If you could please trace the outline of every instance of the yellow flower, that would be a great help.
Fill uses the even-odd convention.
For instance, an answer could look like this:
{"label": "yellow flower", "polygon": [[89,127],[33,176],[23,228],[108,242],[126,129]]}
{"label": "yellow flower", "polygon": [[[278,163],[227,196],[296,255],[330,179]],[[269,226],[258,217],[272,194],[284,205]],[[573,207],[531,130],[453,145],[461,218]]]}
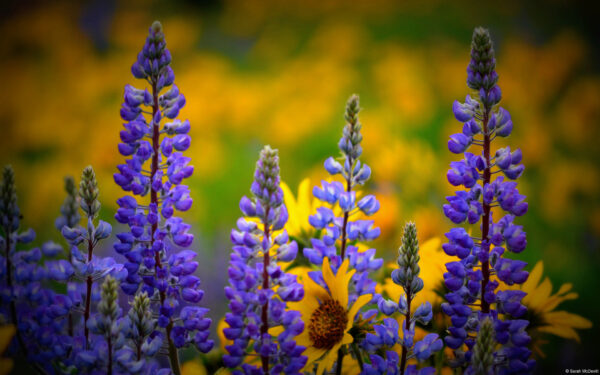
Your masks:
{"label": "yellow flower", "polygon": [[[0,327],[0,354],[4,353],[16,332],[15,325],[4,325]],[[13,365],[12,359],[8,358],[0,358],[0,375],[8,374],[11,372]]]}
{"label": "yellow flower", "polygon": [[220,348],[223,352],[227,351],[225,347],[232,344],[234,340],[230,340],[226,338],[224,333],[223,331],[224,329],[229,327],[229,325],[225,322],[225,318],[221,318],[218,323],[217,328],[217,334],[220,340]]}
{"label": "yellow flower", "polygon": [[311,183],[309,178],[306,178],[299,184],[297,197],[296,198],[288,185],[282,181],[281,186],[284,196],[284,200],[289,214],[289,218],[286,224],[286,229],[290,236],[300,239],[306,239],[311,238],[314,228],[310,225],[308,220],[309,216],[315,212],[320,203],[317,199],[312,196]]}
{"label": "yellow flower", "polygon": [[318,361],[317,375],[321,374],[332,367],[337,357],[337,353],[341,346],[353,342],[353,338],[348,332],[352,327],[355,317],[360,309],[371,300],[372,295],[363,295],[348,309],[348,284],[353,275],[355,270],[348,272],[349,260],[345,259],[335,276],[331,270],[328,257],[323,259],[323,278],[329,290],[323,288],[309,278],[305,278],[305,296],[302,301],[289,304],[289,308],[300,312],[305,323],[305,329],[297,338],[297,344],[306,347],[304,354],[308,359],[305,368],[306,372]]}
{"label": "yellow flower", "polygon": [[181,370],[182,374],[183,375],[207,375],[207,371],[204,365],[201,363],[197,361],[189,361],[184,363]]}
{"label": "yellow flower", "polygon": [[578,299],[578,294],[574,292],[570,292],[572,288],[572,284],[568,283],[562,285],[556,293],[552,295],[552,284],[547,276],[540,284],[543,272],[543,262],[539,261],[530,273],[528,279],[521,285],[506,286],[501,283],[501,288],[517,290],[521,290],[527,293],[521,302],[526,306],[531,317],[530,319],[531,325],[528,329],[534,343],[533,346],[535,352],[543,357],[544,355],[539,346],[545,341],[541,340],[542,333],[549,333],[567,339],[572,339],[579,342],[580,338],[576,329],[585,329],[593,327],[591,321],[581,316],[564,311],[555,311],[556,307],[561,303],[567,300]]}

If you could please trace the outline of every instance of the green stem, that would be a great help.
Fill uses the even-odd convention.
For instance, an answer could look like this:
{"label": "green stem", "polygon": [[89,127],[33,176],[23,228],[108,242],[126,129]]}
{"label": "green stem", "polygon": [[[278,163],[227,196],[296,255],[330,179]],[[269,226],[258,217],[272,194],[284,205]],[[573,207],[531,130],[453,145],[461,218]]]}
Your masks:
{"label": "green stem", "polygon": [[[483,186],[490,183],[491,173],[490,168],[490,136],[488,131],[489,111],[485,112],[483,120],[483,128],[484,140],[483,151],[486,164],[483,174]],[[481,251],[489,252],[489,247],[488,236],[491,217],[491,206],[483,201],[482,233],[481,243],[482,241]],[[490,274],[489,269],[489,261],[486,261],[481,264],[483,277],[481,283],[481,309],[483,313],[489,313],[490,308],[489,304],[484,297],[487,285],[489,281]]]}
{"label": "green stem", "polygon": [[336,368],[336,375],[341,375],[342,372],[343,358],[345,354],[342,346],[338,351],[337,365]]}
{"label": "green stem", "polygon": [[[411,306],[412,296],[409,290],[406,294],[407,296],[407,311],[404,323],[405,327],[407,330],[407,332],[410,328],[411,312]],[[400,369],[400,375],[404,375],[404,373],[406,366],[408,350],[409,349],[404,346],[402,346],[402,351]]]}
{"label": "green stem", "polygon": [[364,365],[363,359],[357,344],[358,343],[354,342],[351,344],[351,348],[355,355],[359,364],[359,367],[362,373]]}

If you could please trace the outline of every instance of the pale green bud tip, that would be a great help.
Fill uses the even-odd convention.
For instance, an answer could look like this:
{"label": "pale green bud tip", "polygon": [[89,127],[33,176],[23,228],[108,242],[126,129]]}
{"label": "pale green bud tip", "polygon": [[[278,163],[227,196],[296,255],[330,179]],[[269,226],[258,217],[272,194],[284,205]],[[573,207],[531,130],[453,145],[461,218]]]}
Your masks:
{"label": "pale green bud tip", "polygon": [[105,279],[104,283],[102,284],[101,297],[101,302],[98,307],[99,311],[105,316],[109,316],[115,318],[117,314],[118,308],[117,304],[118,292],[118,282],[114,278],[109,275]]}
{"label": "pale green bud tip", "polygon": [[75,182],[73,177],[72,176],[68,176],[64,178],[65,184],[65,190],[69,196],[73,196],[74,197],[77,193]]}
{"label": "pale green bud tip", "polygon": [[14,173],[13,169],[11,165],[6,165],[3,170],[2,189],[1,187],[2,193],[2,198],[5,202],[11,200],[16,193],[15,186],[15,182]]}
{"label": "pale green bud tip", "polygon": [[353,94],[348,100],[346,105],[346,109],[345,118],[349,123],[354,124],[357,120],[357,116],[360,110],[359,96],[357,94]]}
{"label": "pale green bud tip", "polygon": [[487,375],[491,372],[494,361],[494,356],[493,356],[495,344],[495,340],[494,338],[495,334],[492,320],[489,318],[485,318],[480,324],[479,332],[478,333],[476,343],[473,349],[472,365],[475,375]]}
{"label": "pale green bud tip", "polygon": [[139,314],[143,315],[145,311],[149,308],[150,304],[150,300],[146,292],[142,292],[142,293],[136,295],[132,304],[135,311]]}
{"label": "pale green bud tip", "polygon": [[154,33],[162,33],[163,29],[161,22],[157,20],[156,20],[152,23],[151,28]]}
{"label": "pale green bud tip", "polygon": [[79,194],[81,198],[80,206],[85,213],[89,217],[95,217],[98,212],[100,208],[100,202],[98,201],[99,191],[97,186],[97,182],[94,170],[91,166],[87,166],[83,171],[82,178],[80,183]]}
{"label": "pale green bud tip", "polygon": [[412,257],[416,257],[416,263],[419,259],[418,253],[419,247],[417,236],[417,232],[416,225],[412,222],[406,222],[402,239],[402,244],[400,249],[400,253],[410,254]]}

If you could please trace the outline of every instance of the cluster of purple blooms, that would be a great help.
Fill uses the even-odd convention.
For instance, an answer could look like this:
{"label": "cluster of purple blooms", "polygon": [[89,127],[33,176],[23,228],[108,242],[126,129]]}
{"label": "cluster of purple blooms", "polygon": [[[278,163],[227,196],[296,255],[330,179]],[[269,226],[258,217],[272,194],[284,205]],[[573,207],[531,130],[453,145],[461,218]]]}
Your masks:
{"label": "cluster of purple blooms", "polygon": [[[489,318],[493,322],[495,341],[502,346],[493,353],[494,360],[488,373],[509,374],[531,374],[536,362],[530,358],[531,352],[527,349],[530,339],[525,330],[529,322],[523,319],[527,309],[520,303],[526,293],[516,290],[496,291],[501,281],[509,285],[524,283],[528,276],[524,262],[503,257],[505,249],[516,254],[524,251],[526,244],[526,235],[521,226],[514,224],[514,217],[523,215],[527,210],[527,203],[517,189],[514,181],[522,174],[524,167],[521,163],[522,156],[519,149],[513,151],[508,147],[498,149],[493,155],[490,150],[491,142],[497,137],[507,137],[511,133],[513,125],[509,113],[498,105],[501,99],[501,92],[497,84],[498,76],[495,70],[495,56],[488,30],[476,28],[473,35],[471,59],[468,69],[467,85],[478,93],[473,97],[467,96],[464,103],[454,102],[453,109],[456,119],[464,123],[462,133],[451,135],[448,145],[450,151],[457,154],[464,153],[464,160],[452,163],[447,175],[449,182],[455,186],[464,186],[465,190],[447,198],[448,204],[444,205],[444,213],[454,224],[476,224],[481,220],[480,231],[482,237],[475,237],[462,227],[451,229],[446,235],[449,241],[442,246],[446,254],[460,258],[446,265],[445,284],[449,291],[442,309],[451,319],[452,324],[444,343],[455,351],[454,367],[463,367],[470,373],[476,364],[473,349],[481,322]],[[491,209],[497,206],[508,213],[494,223]],[[465,152],[472,145],[482,147],[481,154]],[[501,173],[505,176],[494,177],[497,173]],[[494,274],[499,281],[492,279]]]}
{"label": "cluster of purple blooms", "polygon": [[300,301],[304,296],[303,286],[297,282],[296,276],[285,272],[281,266],[295,260],[298,250],[296,241],[290,241],[284,226],[288,219],[288,213],[283,200],[283,193],[280,185],[278,151],[265,146],[256,165],[254,180],[251,186],[252,198],[243,197],[240,202],[240,208],[244,216],[237,221],[237,229],[232,230],[231,235],[233,246],[228,272],[230,286],[225,288],[231,312],[226,314],[225,321],[228,326],[223,332],[226,338],[233,341],[231,345],[225,346],[228,353],[223,358],[225,366],[235,369],[233,374],[299,374],[308,359],[303,355],[304,347],[296,345],[295,337],[303,332],[304,324],[298,311],[287,309],[285,303]]}
{"label": "cluster of purple blooms", "polygon": [[[418,370],[416,365],[407,365],[407,360],[414,357],[420,362],[426,361],[429,357],[443,348],[443,344],[437,333],[432,333],[427,335],[421,340],[415,343],[414,339],[416,322],[426,326],[433,317],[432,307],[429,302],[425,302],[415,309],[413,314],[411,310],[411,303],[417,293],[423,289],[423,280],[419,277],[420,269],[418,263],[420,258],[416,227],[414,223],[406,223],[397,261],[399,267],[392,272],[392,279],[394,283],[402,287],[405,293],[401,296],[398,303],[381,297],[378,302],[379,311],[388,316],[393,316],[398,313],[405,317],[402,326],[402,338],[399,334],[400,329],[397,318],[392,317],[383,319],[381,323],[373,325],[374,333],[367,333],[362,345],[365,351],[371,353],[370,358],[371,363],[365,364],[363,374],[370,375],[434,375],[436,370],[432,367],[422,367]],[[401,356],[392,348],[399,344],[402,348]],[[379,354],[385,353],[385,358]]]}
{"label": "cluster of purple blooms", "polygon": [[[194,275],[198,263],[193,260],[197,253],[188,249],[194,238],[188,232],[190,226],[174,215],[174,210],[185,211],[192,205],[189,189],[180,182],[192,174],[193,168],[182,154],[190,145],[189,122],[182,122],[175,117],[186,101],[173,83],[174,78],[160,23],[155,22],[132,70],[135,77],[145,79],[152,87],[151,92],[127,86],[120,116],[127,122],[121,136],[120,153],[130,157],[115,176],[115,180],[123,189],[141,197],[150,195],[150,203],[143,205],[130,195],[118,200],[117,222],[129,225],[129,231],[119,234],[114,249],[126,259],[125,264],[118,264],[113,257],[101,257],[96,253],[101,241],[111,236],[111,225],[97,218],[100,210],[99,192],[93,168],[85,167],[78,191],[72,178],[66,180],[67,196],[55,225],[68,243],[67,251],[52,241],[28,251],[16,248],[33,240],[36,234],[31,230],[19,233],[20,217],[12,169],[7,166],[3,175],[0,208],[2,235],[0,242],[2,249],[0,272],[1,320],[17,326],[16,338],[11,347],[12,352],[21,354],[41,373],[137,373],[180,374],[178,349],[193,343],[202,352],[210,351],[214,343],[208,339],[211,320],[205,316],[208,309],[196,306],[203,296],[199,278]],[[124,293],[135,297],[127,314],[123,314],[117,303],[119,284]],[[158,355],[168,355],[171,367],[165,369]],[[57,283],[64,283],[65,294],[56,291]],[[81,217],[79,209],[83,212],[85,226],[80,226]],[[173,121],[161,124],[163,116]],[[146,120],[145,114],[151,115],[149,124]],[[161,89],[170,88],[160,96]]]}
{"label": "cluster of purple blooms", "polygon": [[[100,243],[111,236],[111,225],[99,219],[99,192],[93,168],[85,167],[78,190],[72,177],[65,180],[67,195],[55,224],[68,244],[66,249],[52,241],[27,251],[22,247],[36,239],[33,230],[21,231],[13,169],[5,167],[0,188],[0,323],[14,324],[18,329],[9,349],[12,355],[21,355],[41,374],[68,373],[181,375],[178,350],[191,344],[207,354],[215,344],[209,338],[208,309],[197,306],[205,294],[195,273],[198,265],[189,226],[174,211],[187,211],[192,205],[189,188],[181,183],[194,172],[189,159],[181,153],[190,147],[189,122],[176,119],[186,100],[175,84],[161,24],[155,21],[131,71],[135,78],[146,80],[151,90],[126,86],[120,114],[125,122],[118,151],[127,158],[114,175],[115,182],[129,194],[119,199],[115,219],[129,229],[118,234],[113,249],[125,259],[122,265],[113,258],[99,256]],[[419,266],[419,248],[415,224],[406,224],[392,280],[405,291],[397,303],[377,294],[370,273],[380,269],[384,260],[375,258],[375,249],[359,250],[358,243],[374,240],[381,233],[372,220],[356,219],[355,214],[374,215],[381,206],[373,194],[358,198],[356,188],[370,180],[371,169],[359,160],[362,153],[359,98],[353,94],[346,106],[346,123],[339,145],[341,158],[328,158],[323,165],[331,176],[341,175],[344,183],[323,181],[312,193],[323,203],[308,220],[318,235],[301,252],[306,260],[319,268],[327,256],[335,274],[346,257],[354,271],[349,288],[349,307],[362,295],[373,295],[370,304],[378,306],[360,315],[352,328],[353,344],[340,348],[334,369],[340,374],[345,354],[355,356],[364,374],[432,375],[435,368],[407,364],[411,358],[423,363],[446,345],[454,350],[453,367],[462,368],[464,374],[528,374],[534,370],[525,318],[524,292],[517,290],[497,291],[500,282],[510,285],[526,282],[525,262],[504,257],[506,252],[519,253],[526,248],[526,234],[514,218],[526,213],[528,206],[515,181],[523,172],[521,151],[502,147],[492,155],[490,144],[497,137],[509,137],[513,127],[509,112],[497,106],[501,98],[491,39],[486,29],[475,28],[467,84],[477,94],[453,105],[454,116],[464,124],[462,132],[451,136],[447,148],[465,157],[452,163],[446,177],[453,186],[463,186],[443,207],[445,215],[455,224],[480,224],[481,237],[475,237],[462,226],[450,229],[443,251],[460,259],[447,263],[444,279],[448,292],[442,308],[452,322],[443,341],[434,332],[415,343],[415,325],[428,325],[434,316],[429,301],[411,310],[415,295],[424,288]],[[259,156],[249,197],[240,199],[241,217],[231,235],[233,246],[228,269],[229,285],[225,289],[230,311],[225,315],[227,347],[222,363],[237,375],[301,374],[308,360],[295,338],[305,329],[306,318],[287,304],[303,300],[305,290],[294,275],[285,271],[296,260],[299,248],[285,230],[288,214],[280,184],[278,152],[265,145]],[[327,288],[321,270],[308,272],[313,281]],[[119,306],[119,290],[129,297],[127,312]],[[497,207],[507,213],[494,223],[491,210]],[[471,145],[483,147],[481,154],[466,152]],[[400,326],[398,314],[405,318]],[[400,355],[393,347],[402,347]]]}
{"label": "cluster of purple blooms", "polygon": [[31,229],[20,231],[21,214],[17,201],[14,173],[11,167],[4,167],[0,196],[0,225],[2,232],[0,243],[2,254],[0,258],[0,275],[1,279],[0,290],[0,319],[17,327],[16,338],[8,349],[13,356],[19,354],[35,365],[38,371],[44,371],[54,359],[67,357],[72,341],[66,338],[66,321],[60,318],[68,312],[71,306],[71,302],[68,297],[55,293],[46,287],[47,282],[54,276],[61,278],[65,277],[61,272],[53,271],[40,263],[43,257],[52,259],[58,257],[63,250],[60,246],[51,242],[46,243],[40,248],[24,250],[18,248],[35,240],[35,232]]}
{"label": "cluster of purple blooms", "polygon": [[[177,119],[180,110],[185,104],[185,98],[174,83],[174,73],[170,66],[171,56],[166,46],[161,24],[157,21],[150,27],[148,38],[131,69],[133,76],[148,82],[150,89],[138,89],[128,84],[125,88],[124,101],[121,108],[121,117],[126,122],[120,136],[119,152],[128,158],[125,163],[118,166],[118,173],[114,173],[114,181],[126,191],[133,193],[117,200],[119,207],[115,217],[118,222],[130,226],[128,231],[117,234],[118,242],[113,246],[116,251],[127,259],[124,265],[128,273],[121,285],[122,291],[131,296],[145,292],[151,300],[157,319],[157,327],[152,336],[161,335],[166,343],[172,370],[178,372],[178,349],[193,343],[201,352],[209,352],[213,346],[213,341],[208,339],[210,320],[205,317],[208,309],[195,306],[205,294],[200,287],[200,280],[194,273],[198,265],[194,259],[197,253],[190,249],[194,236],[189,233],[190,225],[174,215],[174,211],[186,211],[191,207],[192,201],[188,187],[181,182],[192,175],[193,167],[189,165],[190,159],[181,153],[190,147],[189,122]],[[141,199],[149,195],[149,202],[143,203]]]}

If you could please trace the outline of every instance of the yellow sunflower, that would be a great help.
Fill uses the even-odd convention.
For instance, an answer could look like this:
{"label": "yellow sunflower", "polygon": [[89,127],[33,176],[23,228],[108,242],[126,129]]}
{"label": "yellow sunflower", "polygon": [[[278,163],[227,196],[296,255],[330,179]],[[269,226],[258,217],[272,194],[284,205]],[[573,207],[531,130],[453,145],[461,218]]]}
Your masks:
{"label": "yellow sunflower", "polygon": [[501,282],[501,288],[506,289],[521,290],[527,293],[521,302],[527,307],[530,318],[531,325],[528,329],[533,341],[533,349],[539,355],[544,357],[544,353],[541,350],[541,345],[545,342],[542,338],[544,333],[552,334],[567,339],[572,339],[580,343],[580,337],[575,329],[587,329],[592,327],[592,322],[581,316],[564,311],[555,311],[556,307],[561,303],[567,300],[578,299],[578,293],[571,292],[572,284],[568,283],[562,285],[556,293],[552,295],[552,283],[547,276],[541,283],[543,271],[543,262],[539,261],[530,273],[528,279],[521,285],[506,286]]}
{"label": "yellow sunflower", "polygon": [[305,295],[302,301],[289,304],[289,308],[300,312],[305,323],[305,329],[297,338],[297,344],[306,347],[304,354],[308,359],[304,371],[310,370],[314,363],[318,361],[317,375],[321,375],[326,370],[331,368],[337,358],[338,351],[342,345],[353,343],[353,338],[348,332],[352,327],[358,311],[371,300],[372,295],[361,295],[349,309],[348,304],[348,284],[353,275],[355,270],[348,271],[349,260],[345,258],[336,275],[332,272],[328,258],[324,258],[322,270],[324,280],[329,290],[325,289],[307,277],[304,284]]}

